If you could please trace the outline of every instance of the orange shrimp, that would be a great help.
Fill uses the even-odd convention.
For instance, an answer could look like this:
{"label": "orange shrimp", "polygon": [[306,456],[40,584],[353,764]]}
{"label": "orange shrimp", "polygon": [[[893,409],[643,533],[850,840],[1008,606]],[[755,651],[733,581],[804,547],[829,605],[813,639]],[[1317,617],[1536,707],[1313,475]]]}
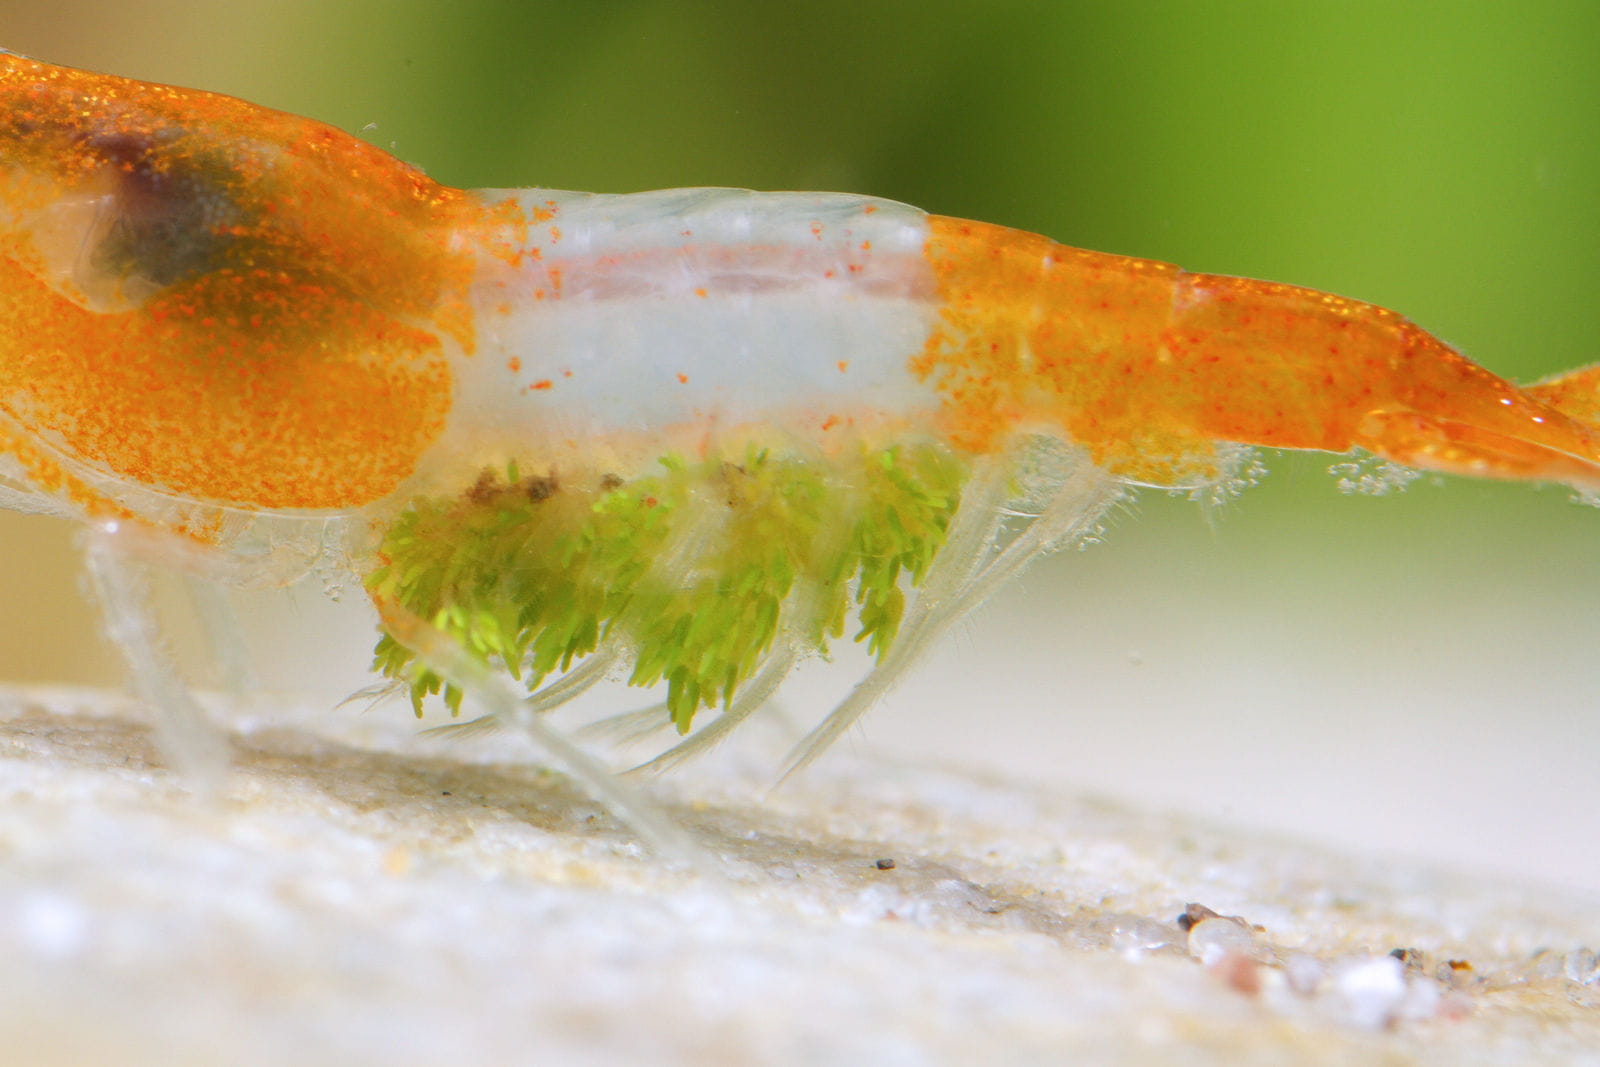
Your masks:
{"label": "orange shrimp", "polygon": [[610,674],[667,690],[658,718],[688,735],[651,764],[662,767],[713,744],[765,703],[799,657],[826,652],[851,621],[878,665],[797,749],[790,769],[808,762],[864,712],[952,620],[1048,548],[1082,538],[1132,486],[1226,487],[1248,447],[1371,452],[1403,467],[1600,489],[1600,368],[1518,389],[1389,310],[1294,286],[1187,272],[1168,264],[1067,248],[1040,237],[855,195],[686,190],[614,196],[534,190],[453,190],[337,129],[225,97],[71,70],[0,52],[0,504],[79,518],[109,623],[143,696],[163,709],[174,756],[203,766],[197,715],[155,643],[131,562],[167,564],[226,583],[287,582],[315,566],[347,569],[362,581],[382,619],[375,667],[422,701],[474,696],[495,722],[528,730],[658,843],[672,836],[653,811],[539,718]]}

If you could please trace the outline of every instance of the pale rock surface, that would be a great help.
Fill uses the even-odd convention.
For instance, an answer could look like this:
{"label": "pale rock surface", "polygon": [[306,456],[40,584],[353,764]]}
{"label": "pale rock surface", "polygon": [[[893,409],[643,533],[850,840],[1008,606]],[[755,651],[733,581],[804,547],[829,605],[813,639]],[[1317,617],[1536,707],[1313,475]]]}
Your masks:
{"label": "pale rock surface", "polygon": [[7,1063],[244,1064],[627,1063],[1600,1063],[1600,909],[1533,886],[1465,879],[987,780],[834,753],[799,782],[763,796],[768,773],[723,761],[693,766],[650,788],[729,873],[726,885],[655,858],[575,788],[506,738],[463,748],[418,741],[400,714],[213,709],[229,725],[237,764],[220,800],[196,800],[163,766],[142,720],[121,698],[90,692],[9,690],[0,706],[0,1042]]}

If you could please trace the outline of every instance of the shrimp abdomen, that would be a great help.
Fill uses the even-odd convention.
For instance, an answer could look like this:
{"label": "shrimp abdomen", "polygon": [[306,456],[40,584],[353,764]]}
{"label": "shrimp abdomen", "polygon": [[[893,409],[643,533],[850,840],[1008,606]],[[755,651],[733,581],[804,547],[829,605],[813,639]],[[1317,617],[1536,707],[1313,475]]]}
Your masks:
{"label": "shrimp abdomen", "polygon": [[1097,462],[1130,481],[1185,486],[1221,476],[1222,443],[1342,452],[1361,447],[1407,465],[1484,477],[1550,480],[1600,486],[1600,444],[1591,425],[1600,374],[1562,379],[1526,392],[1464,358],[1450,346],[1386,308],[1311,289],[1236,277],[1186,272],[1167,263],[1076,250],[1001,227],[931,216],[929,250],[944,307],[943,322],[912,367],[941,388],[949,434],[960,444],[980,451],[1000,447],[1015,430],[1046,426],[1086,447]]}

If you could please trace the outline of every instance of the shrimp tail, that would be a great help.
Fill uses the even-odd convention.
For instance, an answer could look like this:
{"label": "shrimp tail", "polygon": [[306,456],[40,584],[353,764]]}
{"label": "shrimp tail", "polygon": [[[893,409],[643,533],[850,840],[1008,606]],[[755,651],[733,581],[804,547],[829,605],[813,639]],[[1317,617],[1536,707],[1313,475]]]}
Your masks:
{"label": "shrimp tail", "polygon": [[1525,387],[1524,392],[1570,417],[1593,426],[1600,426],[1600,362],[1549,377]]}
{"label": "shrimp tail", "polygon": [[1399,393],[1400,404],[1380,406],[1364,415],[1355,432],[1356,443],[1390,459],[1417,468],[1484,478],[1561,482],[1582,490],[1600,489],[1600,367],[1590,367],[1520,389],[1460,357],[1444,343],[1411,326],[1410,350],[1412,371]]}
{"label": "shrimp tail", "polygon": [[1186,487],[1226,480],[1228,469],[1218,443],[1345,453],[1358,447],[1408,467],[1485,478],[1562,482],[1584,490],[1600,489],[1600,367],[1521,390],[1391,310],[1315,290],[1243,278],[1189,272],[1172,265],[1065,248],[1041,237],[970,222],[932,217],[932,261],[943,308],[941,324],[912,370],[931,379],[947,400],[943,416],[952,440],[976,452],[999,447],[1016,426],[1049,425],[1087,449],[1095,462],[1130,483]]}
{"label": "shrimp tail", "polygon": [[1407,466],[1481,478],[1559,482],[1584,490],[1600,489],[1600,462],[1533,440],[1510,435],[1469,422],[1429,416],[1409,411],[1379,411],[1371,413],[1362,423],[1363,444],[1373,452]]}

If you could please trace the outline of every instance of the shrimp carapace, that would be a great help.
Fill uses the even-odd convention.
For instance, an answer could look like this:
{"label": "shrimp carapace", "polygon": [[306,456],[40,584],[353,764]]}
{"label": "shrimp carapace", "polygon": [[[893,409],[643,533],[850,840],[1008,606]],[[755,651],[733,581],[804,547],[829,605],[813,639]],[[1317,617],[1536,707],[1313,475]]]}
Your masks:
{"label": "shrimp carapace", "polygon": [[46,455],[58,453],[115,478],[182,496],[260,508],[357,507],[394,490],[441,427],[452,387],[442,352],[445,339],[470,346],[470,324],[462,304],[471,261],[449,245],[476,202],[332,127],[224,97],[69,70],[3,53],[0,71],[0,404],[7,418],[39,447],[21,457],[36,477],[49,479]]}
{"label": "shrimp carapace", "polygon": [[[242,575],[253,556],[240,525],[311,523],[379,604],[385,630],[375,666],[423,697],[472,689],[505,721],[525,721],[611,674],[668,690],[662,719],[687,732],[706,708],[721,714],[667,757],[700,751],[762,704],[795,661],[850,633],[877,658],[876,670],[815,731],[796,759],[808,760],[864,711],[949,622],[1043,551],[1084,538],[1131,485],[1191,489],[1228,484],[1248,447],[1372,452],[1407,467],[1600,488],[1600,372],[1592,368],[1519,390],[1389,310],[1294,286],[1188,272],[1169,264],[1068,248],[1045,238],[862,196],[697,189],[612,196],[542,190],[453,190],[334,128],[220,96],[74,71],[0,52],[0,447],[12,457],[0,474],[86,519],[129,513],[191,547],[162,557],[221,561],[207,573]],[[148,504],[155,497],[227,515],[203,529]],[[483,680],[492,666],[532,691],[519,706]],[[136,671],[161,680],[144,641],[125,643]]]}

